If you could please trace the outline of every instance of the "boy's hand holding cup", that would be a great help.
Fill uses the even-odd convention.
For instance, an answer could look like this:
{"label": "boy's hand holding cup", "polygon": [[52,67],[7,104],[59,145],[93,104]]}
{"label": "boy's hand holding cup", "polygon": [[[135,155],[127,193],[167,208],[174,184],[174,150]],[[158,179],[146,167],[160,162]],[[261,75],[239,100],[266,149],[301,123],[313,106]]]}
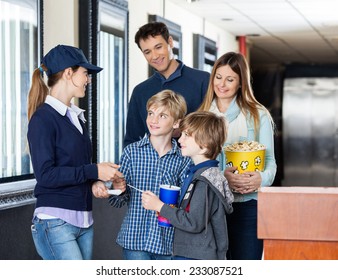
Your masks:
{"label": "boy's hand holding cup", "polygon": [[145,209],[149,210],[153,210],[159,212],[164,204],[153,192],[149,191],[144,191],[142,194],[142,204]]}

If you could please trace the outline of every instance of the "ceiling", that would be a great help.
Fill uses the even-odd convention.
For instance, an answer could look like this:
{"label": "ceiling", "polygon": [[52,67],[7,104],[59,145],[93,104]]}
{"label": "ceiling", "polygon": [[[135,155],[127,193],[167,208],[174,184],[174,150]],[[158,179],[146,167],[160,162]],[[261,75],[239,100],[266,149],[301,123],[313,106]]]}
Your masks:
{"label": "ceiling", "polygon": [[245,36],[250,45],[250,59],[251,63],[260,64],[285,64],[292,63],[315,64],[338,64],[338,0],[189,0],[169,0],[172,2],[192,12],[221,27],[236,36]]}

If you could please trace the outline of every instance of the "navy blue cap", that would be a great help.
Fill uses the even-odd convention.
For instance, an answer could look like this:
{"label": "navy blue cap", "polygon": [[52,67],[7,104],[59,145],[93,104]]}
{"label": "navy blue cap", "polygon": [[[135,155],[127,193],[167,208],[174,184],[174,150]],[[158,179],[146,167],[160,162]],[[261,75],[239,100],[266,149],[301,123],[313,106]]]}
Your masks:
{"label": "navy blue cap", "polygon": [[75,66],[79,66],[83,67],[87,69],[89,74],[97,73],[104,69],[103,68],[90,64],[81,49],[72,46],[62,45],[58,45],[49,51],[42,59],[41,63],[46,66],[48,70],[46,75],[49,76],[59,72],[69,67]]}

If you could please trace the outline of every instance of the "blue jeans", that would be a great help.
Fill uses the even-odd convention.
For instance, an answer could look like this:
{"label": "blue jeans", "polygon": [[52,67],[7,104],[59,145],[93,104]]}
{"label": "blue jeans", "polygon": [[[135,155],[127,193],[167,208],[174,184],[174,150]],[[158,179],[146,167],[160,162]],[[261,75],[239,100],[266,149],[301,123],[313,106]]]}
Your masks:
{"label": "blue jeans", "polygon": [[172,256],[172,260],[196,260],[192,258],[189,258],[181,256]]}
{"label": "blue jeans", "polygon": [[86,228],[80,228],[72,225],[60,219],[41,219],[34,217],[31,229],[33,240],[38,253],[44,260],[88,260],[92,258],[93,240],[93,226]]}
{"label": "blue jeans", "polygon": [[171,255],[164,255],[152,253],[144,251],[130,250],[123,248],[123,256],[125,260],[171,260]]}
{"label": "blue jeans", "polygon": [[263,240],[257,238],[257,200],[252,199],[252,200],[244,202],[237,202],[233,203],[233,213],[227,216],[227,220],[229,243],[229,249],[227,253],[227,259],[234,260],[262,260],[263,244]]}

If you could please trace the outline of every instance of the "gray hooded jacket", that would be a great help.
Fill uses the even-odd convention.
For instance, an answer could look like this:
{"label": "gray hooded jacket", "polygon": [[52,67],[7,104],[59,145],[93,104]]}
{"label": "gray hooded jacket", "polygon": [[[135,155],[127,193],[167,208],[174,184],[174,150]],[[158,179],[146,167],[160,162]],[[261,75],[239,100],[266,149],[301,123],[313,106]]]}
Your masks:
{"label": "gray hooded jacket", "polygon": [[[224,260],[226,257],[226,252],[228,248],[228,236],[226,220],[226,213],[232,213],[232,208],[233,196],[230,190],[226,179],[218,167],[205,167],[196,171],[192,181],[179,208],[173,208],[165,204],[161,209],[160,214],[169,220],[174,227],[174,233],[173,254],[179,256],[196,259],[217,259]],[[191,189],[188,208],[185,207],[187,194]]]}

